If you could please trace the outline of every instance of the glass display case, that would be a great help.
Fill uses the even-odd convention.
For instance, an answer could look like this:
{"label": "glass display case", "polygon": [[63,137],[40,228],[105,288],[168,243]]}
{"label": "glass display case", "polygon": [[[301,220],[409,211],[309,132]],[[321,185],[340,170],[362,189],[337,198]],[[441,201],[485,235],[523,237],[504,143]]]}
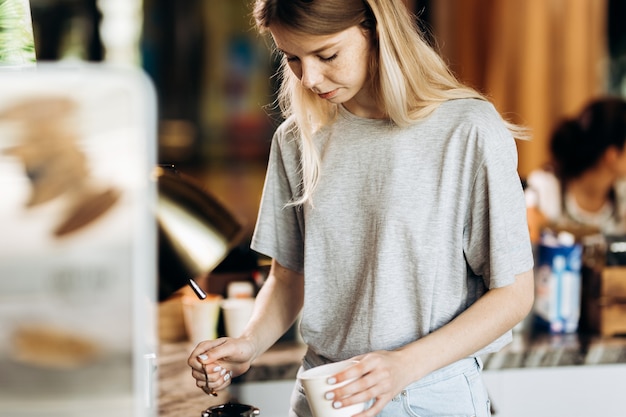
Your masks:
{"label": "glass display case", "polygon": [[154,393],[155,379],[156,229],[153,213],[157,189],[150,175],[155,163],[155,143],[156,109],[152,85],[139,70],[109,68],[101,64],[83,65],[40,64],[33,71],[5,71],[0,78],[0,186],[2,196],[0,203],[0,415],[74,417],[93,416],[110,417],[155,416]]}

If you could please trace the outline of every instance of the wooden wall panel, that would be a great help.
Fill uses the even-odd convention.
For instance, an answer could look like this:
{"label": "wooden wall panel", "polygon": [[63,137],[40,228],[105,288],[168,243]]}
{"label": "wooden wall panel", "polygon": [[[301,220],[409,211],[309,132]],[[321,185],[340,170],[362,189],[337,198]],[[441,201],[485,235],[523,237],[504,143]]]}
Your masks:
{"label": "wooden wall panel", "polygon": [[563,117],[573,115],[590,99],[606,92],[607,62],[606,16],[607,0],[438,0],[431,3],[434,28],[442,53],[460,78],[488,95],[500,110],[513,121],[527,125],[533,132],[533,140],[518,143],[520,157],[519,170],[522,176],[546,162],[549,137],[555,124]]}

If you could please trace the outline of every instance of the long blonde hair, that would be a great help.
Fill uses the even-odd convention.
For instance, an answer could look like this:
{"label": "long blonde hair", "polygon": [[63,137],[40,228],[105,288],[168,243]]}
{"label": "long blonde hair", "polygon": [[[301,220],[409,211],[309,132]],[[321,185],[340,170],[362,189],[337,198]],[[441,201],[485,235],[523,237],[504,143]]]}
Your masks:
{"label": "long blonde hair", "polygon": [[[459,82],[439,55],[428,43],[417,25],[417,17],[412,15],[401,0],[255,0],[253,15],[260,33],[265,33],[274,25],[301,33],[313,35],[331,35],[358,25],[369,35],[372,49],[369,72],[375,99],[391,121],[400,126],[407,126],[428,116],[443,102],[453,99],[464,98],[486,99],[479,92]],[[292,204],[310,203],[320,175],[320,159],[313,140],[315,132],[330,121],[336,113],[338,106],[322,99],[303,86],[283,58],[279,72],[281,79],[278,102],[284,118],[293,117],[296,137],[300,138],[302,186],[301,194],[294,197]],[[505,121],[514,136],[520,138],[527,138],[525,129]]]}

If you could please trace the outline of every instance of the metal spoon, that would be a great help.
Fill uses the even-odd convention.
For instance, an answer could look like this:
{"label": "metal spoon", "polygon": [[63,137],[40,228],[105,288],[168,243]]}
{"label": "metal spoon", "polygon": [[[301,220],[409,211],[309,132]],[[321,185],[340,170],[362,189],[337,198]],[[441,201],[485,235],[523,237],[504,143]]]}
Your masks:
{"label": "metal spoon", "polygon": [[214,389],[209,387],[208,375],[207,374],[205,370],[205,377],[206,387],[209,391],[208,394],[215,397],[219,395],[218,394]]}

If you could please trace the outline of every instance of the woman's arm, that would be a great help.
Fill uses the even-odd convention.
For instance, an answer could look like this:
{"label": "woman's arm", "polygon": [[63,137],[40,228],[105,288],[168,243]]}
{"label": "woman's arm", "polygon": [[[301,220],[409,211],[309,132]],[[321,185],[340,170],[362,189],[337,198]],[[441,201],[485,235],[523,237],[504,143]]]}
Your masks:
{"label": "woman's arm", "polygon": [[501,336],[526,317],[532,306],[534,298],[534,289],[533,270],[515,276],[514,284],[489,290],[469,308],[449,323],[439,329],[420,339],[394,351],[378,351],[359,356],[360,363],[337,375],[337,382],[352,378],[360,378],[354,382],[335,390],[329,395],[344,406],[377,398],[375,404],[357,417],[374,417],[396,395],[406,386],[422,378],[431,372],[471,355]]}
{"label": "woman's arm", "polygon": [[289,328],[295,321],[302,307],[304,298],[304,276],[279,264],[273,259],[268,278],[256,298],[254,311],[248,325],[241,336],[254,344],[255,348],[255,358],[271,347]]}
{"label": "woman's arm", "polygon": [[272,346],[289,328],[294,322],[303,305],[304,287],[304,279],[303,275],[284,267],[277,262],[273,261],[268,277],[256,298],[253,314],[242,334],[239,338],[223,338],[200,342],[192,352],[188,360],[188,364],[192,369],[192,375],[196,380],[196,385],[208,393],[217,390],[223,389],[229,385],[231,377],[241,375],[249,369],[252,361]]}
{"label": "woman's arm", "polygon": [[[425,337],[398,350],[399,354],[403,356],[415,381],[433,371],[473,354],[504,334],[525,318],[532,308],[534,297],[534,287],[533,270],[515,276],[514,284],[489,290],[470,307],[449,323]],[[429,358],[426,360],[415,360],[415,358]]]}

